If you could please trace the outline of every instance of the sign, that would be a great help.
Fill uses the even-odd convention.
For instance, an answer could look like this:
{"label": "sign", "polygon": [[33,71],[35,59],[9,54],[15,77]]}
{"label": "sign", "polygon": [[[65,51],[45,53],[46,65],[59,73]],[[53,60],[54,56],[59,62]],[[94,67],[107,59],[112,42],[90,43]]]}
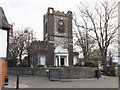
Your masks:
{"label": "sign", "polygon": [[7,31],[5,30],[1,30],[0,28],[0,58],[6,58],[7,54]]}
{"label": "sign", "polygon": [[12,38],[13,34],[13,25],[10,24],[10,27],[9,36],[11,36]]}
{"label": "sign", "polygon": [[120,57],[118,57],[118,65],[120,65]]}
{"label": "sign", "polygon": [[49,72],[48,68],[47,70],[46,68],[46,72]]}

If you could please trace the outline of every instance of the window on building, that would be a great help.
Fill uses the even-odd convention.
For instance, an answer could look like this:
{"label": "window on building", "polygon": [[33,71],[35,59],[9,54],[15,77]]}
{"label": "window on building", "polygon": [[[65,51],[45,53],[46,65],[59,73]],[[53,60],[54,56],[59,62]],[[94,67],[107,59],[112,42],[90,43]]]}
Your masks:
{"label": "window on building", "polygon": [[48,33],[48,26],[46,21],[45,28],[45,33]]}
{"label": "window on building", "polygon": [[39,57],[38,64],[39,66],[41,63],[41,57]]}
{"label": "window on building", "polygon": [[52,13],[53,9],[50,9],[49,13]]}

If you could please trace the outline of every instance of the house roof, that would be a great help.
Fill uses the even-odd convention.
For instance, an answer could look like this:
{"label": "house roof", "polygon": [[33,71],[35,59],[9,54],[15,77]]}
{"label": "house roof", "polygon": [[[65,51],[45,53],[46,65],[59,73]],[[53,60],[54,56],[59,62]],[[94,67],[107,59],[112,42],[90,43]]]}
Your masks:
{"label": "house roof", "polygon": [[9,24],[7,20],[2,7],[0,7],[0,28],[5,30],[9,30],[10,28]]}

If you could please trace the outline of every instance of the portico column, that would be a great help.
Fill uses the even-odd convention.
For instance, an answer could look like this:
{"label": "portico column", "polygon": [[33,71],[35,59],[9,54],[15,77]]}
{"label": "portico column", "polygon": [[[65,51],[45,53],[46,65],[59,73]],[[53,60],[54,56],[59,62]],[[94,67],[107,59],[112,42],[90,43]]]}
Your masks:
{"label": "portico column", "polygon": [[59,66],[61,66],[60,54],[59,57]]}
{"label": "portico column", "polygon": [[67,66],[69,66],[68,54],[67,55]]}
{"label": "portico column", "polygon": [[55,66],[59,66],[58,63],[58,57],[59,56],[55,55]]}
{"label": "portico column", "polygon": [[57,64],[57,57],[55,55],[55,66],[59,66]]}

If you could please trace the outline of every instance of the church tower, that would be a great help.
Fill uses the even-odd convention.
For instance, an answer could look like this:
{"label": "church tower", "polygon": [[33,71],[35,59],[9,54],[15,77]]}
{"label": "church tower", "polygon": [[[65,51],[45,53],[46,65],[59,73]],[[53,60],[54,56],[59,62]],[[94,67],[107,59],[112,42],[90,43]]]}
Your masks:
{"label": "church tower", "polygon": [[43,19],[44,27],[43,25],[44,29],[44,36],[45,48],[47,51],[47,60],[46,62],[48,66],[69,66],[73,65],[73,44],[72,27],[72,13],[73,12],[69,11],[65,14],[64,12],[55,11],[54,8],[48,8],[47,14],[45,15],[44,16],[44,21]]}

